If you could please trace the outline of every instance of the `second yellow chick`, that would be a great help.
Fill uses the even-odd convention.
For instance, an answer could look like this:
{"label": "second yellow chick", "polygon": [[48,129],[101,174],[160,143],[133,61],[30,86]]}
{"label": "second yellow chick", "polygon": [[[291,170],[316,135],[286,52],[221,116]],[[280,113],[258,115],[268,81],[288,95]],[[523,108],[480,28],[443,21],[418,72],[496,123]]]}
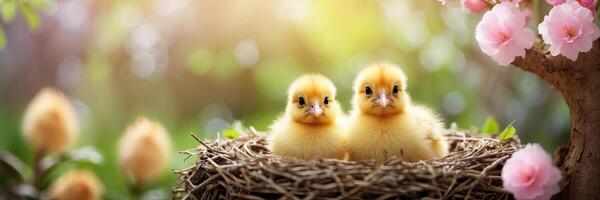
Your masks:
{"label": "second yellow chick", "polygon": [[291,85],[288,91],[288,98],[285,113],[271,125],[271,134],[269,138],[269,149],[275,154],[294,157],[302,159],[323,158],[335,158],[342,159],[345,152],[343,143],[344,139],[343,135],[341,118],[342,112],[339,104],[336,100],[336,89],[333,83],[327,78],[321,75],[313,74],[302,76],[296,79]]}
{"label": "second yellow chick", "polygon": [[425,107],[412,104],[406,90],[406,76],[399,67],[388,63],[376,63],[368,66],[359,73],[354,83],[353,109],[349,118],[348,125],[347,139],[348,151],[350,160],[358,160],[373,159],[380,164],[393,156],[408,161],[426,160],[436,156],[444,156],[447,152],[447,144],[442,135],[442,123],[432,111]]}

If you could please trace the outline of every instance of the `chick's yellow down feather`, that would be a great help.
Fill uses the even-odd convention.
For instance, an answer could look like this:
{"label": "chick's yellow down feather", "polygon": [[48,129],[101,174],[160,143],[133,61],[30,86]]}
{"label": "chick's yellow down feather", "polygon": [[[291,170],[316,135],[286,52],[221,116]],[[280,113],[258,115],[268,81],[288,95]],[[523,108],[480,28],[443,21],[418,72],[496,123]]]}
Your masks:
{"label": "chick's yellow down feather", "polygon": [[368,66],[359,73],[354,83],[353,109],[348,120],[347,139],[347,146],[350,160],[362,160],[373,159],[380,164],[393,156],[408,161],[424,160],[447,154],[447,143],[442,134],[443,126],[441,120],[429,109],[423,106],[412,104],[406,90],[406,76],[399,67],[388,63],[377,63]]}
{"label": "chick's yellow down feather", "polygon": [[303,159],[324,158],[335,158],[342,159],[345,152],[343,142],[344,140],[342,128],[342,113],[341,108],[335,97],[336,93],[336,89],[333,83],[327,78],[321,75],[312,74],[302,76],[296,79],[289,88],[288,93],[288,98],[285,113],[271,125],[271,134],[269,138],[269,149],[275,154]]}

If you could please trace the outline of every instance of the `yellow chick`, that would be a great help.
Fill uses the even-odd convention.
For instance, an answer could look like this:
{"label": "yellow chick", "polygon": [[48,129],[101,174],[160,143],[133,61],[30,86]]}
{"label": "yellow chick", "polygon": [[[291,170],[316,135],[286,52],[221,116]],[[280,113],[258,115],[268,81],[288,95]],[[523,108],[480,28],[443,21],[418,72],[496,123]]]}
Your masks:
{"label": "yellow chick", "polygon": [[386,63],[376,63],[368,66],[359,73],[354,83],[353,109],[348,120],[347,139],[347,147],[350,160],[358,160],[373,159],[380,164],[393,156],[395,156],[406,161],[414,161],[430,159],[435,156],[444,156],[447,152],[447,143],[442,134],[442,123],[432,111],[425,107],[412,104],[409,96],[406,92],[406,76],[400,68],[392,64]]}
{"label": "yellow chick", "polygon": [[336,100],[336,89],[333,83],[327,78],[321,75],[313,74],[302,76],[296,79],[289,88],[288,93],[288,98],[285,113],[271,125],[271,134],[269,140],[269,149],[275,154],[303,159],[324,158],[335,158],[342,159],[345,152],[343,142],[344,142],[341,118],[342,113],[340,105]]}

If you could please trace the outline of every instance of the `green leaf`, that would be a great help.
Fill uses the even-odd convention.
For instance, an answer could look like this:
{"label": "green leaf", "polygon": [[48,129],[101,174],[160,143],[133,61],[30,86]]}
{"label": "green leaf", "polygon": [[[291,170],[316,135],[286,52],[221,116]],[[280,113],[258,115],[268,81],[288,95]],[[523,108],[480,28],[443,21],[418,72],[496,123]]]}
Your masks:
{"label": "green leaf", "polygon": [[19,181],[23,181],[27,175],[27,171],[28,169],[24,163],[18,158],[12,154],[7,151],[1,150],[0,151],[0,170],[2,170],[6,172],[5,176],[6,175]]}
{"label": "green leaf", "polygon": [[6,38],[3,30],[0,26],[0,51],[4,49],[6,44]]}
{"label": "green leaf", "polygon": [[229,129],[224,129],[223,132],[223,136],[227,138],[232,139],[237,138],[240,134],[239,132],[232,128],[227,128]]}
{"label": "green leaf", "polygon": [[35,30],[39,27],[40,23],[40,20],[38,14],[30,7],[26,5],[20,5],[19,7],[21,12],[25,19],[31,30]]}
{"label": "green leaf", "polygon": [[[58,177],[63,173],[71,169],[81,169],[97,167],[102,161],[97,159],[91,158],[78,158],[71,155],[63,155],[59,157],[46,157],[44,162],[48,164],[42,169],[42,173],[40,177],[42,181],[38,187],[45,188],[50,184],[52,180],[54,180]],[[86,152],[81,154],[87,154]]]}
{"label": "green leaf", "polygon": [[10,22],[14,18],[16,11],[17,4],[16,0],[5,0],[0,6],[0,13],[2,17],[2,19],[6,22]]}
{"label": "green leaf", "polygon": [[41,162],[42,162],[40,179],[42,180],[38,187],[44,188],[50,184],[50,182],[59,176],[65,171],[70,169],[91,168],[98,166],[102,163],[104,159],[102,155],[94,147],[90,146],[85,146],[80,148],[71,150],[65,153],[58,156],[49,156],[44,158]]}
{"label": "green leaf", "polygon": [[499,138],[500,142],[505,141],[515,136],[516,134],[516,129],[515,129],[512,124],[515,122],[510,122],[512,123],[508,124],[506,128],[500,133]]}
{"label": "green leaf", "polygon": [[493,116],[488,116],[485,122],[482,126],[481,131],[481,133],[486,133],[484,134],[490,135],[498,132],[500,128],[497,121],[496,120]]}
{"label": "green leaf", "polygon": [[244,127],[242,122],[238,120],[235,120],[228,128],[224,129],[221,131],[224,137],[231,139],[237,138],[238,137],[243,134],[248,132],[249,131],[248,129]]}

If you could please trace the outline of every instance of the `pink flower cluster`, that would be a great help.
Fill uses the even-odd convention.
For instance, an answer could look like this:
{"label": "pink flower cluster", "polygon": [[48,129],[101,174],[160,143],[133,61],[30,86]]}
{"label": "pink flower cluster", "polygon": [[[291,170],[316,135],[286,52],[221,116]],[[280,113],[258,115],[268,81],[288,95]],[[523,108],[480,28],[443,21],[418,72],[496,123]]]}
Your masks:
{"label": "pink flower cluster", "polygon": [[[522,0],[498,0],[494,1],[476,0],[459,0],[463,8],[473,13],[479,13],[489,8],[488,6],[493,5],[492,9],[484,13],[484,14],[476,29],[475,37],[482,51],[488,55],[500,65],[506,66],[513,62],[516,57],[525,57],[525,50],[531,48],[535,42],[535,33],[524,25],[532,16],[531,12],[528,8],[518,9]],[[546,0],[546,2],[554,6],[544,18],[544,21],[538,25],[538,30],[545,44],[549,45],[549,50],[552,56],[562,55],[571,60],[575,61],[580,52],[587,52],[593,47],[593,42],[600,37],[600,30],[594,22],[595,10],[599,0]],[[445,4],[454,0],[437,0]]]}
{"label": "pink flower cluster", "polygon": [[559,183],[562,177],[560,170],[552,164],[551,157],[544,151],[540,145],[536,144],[527,144],[526,147],[514,153],[511,158],[506,161],[502,170],[501,177],[503,181],[503,185],[505,189],[512,193],[517,200],[526,199],[546,200],[560,191]]}

